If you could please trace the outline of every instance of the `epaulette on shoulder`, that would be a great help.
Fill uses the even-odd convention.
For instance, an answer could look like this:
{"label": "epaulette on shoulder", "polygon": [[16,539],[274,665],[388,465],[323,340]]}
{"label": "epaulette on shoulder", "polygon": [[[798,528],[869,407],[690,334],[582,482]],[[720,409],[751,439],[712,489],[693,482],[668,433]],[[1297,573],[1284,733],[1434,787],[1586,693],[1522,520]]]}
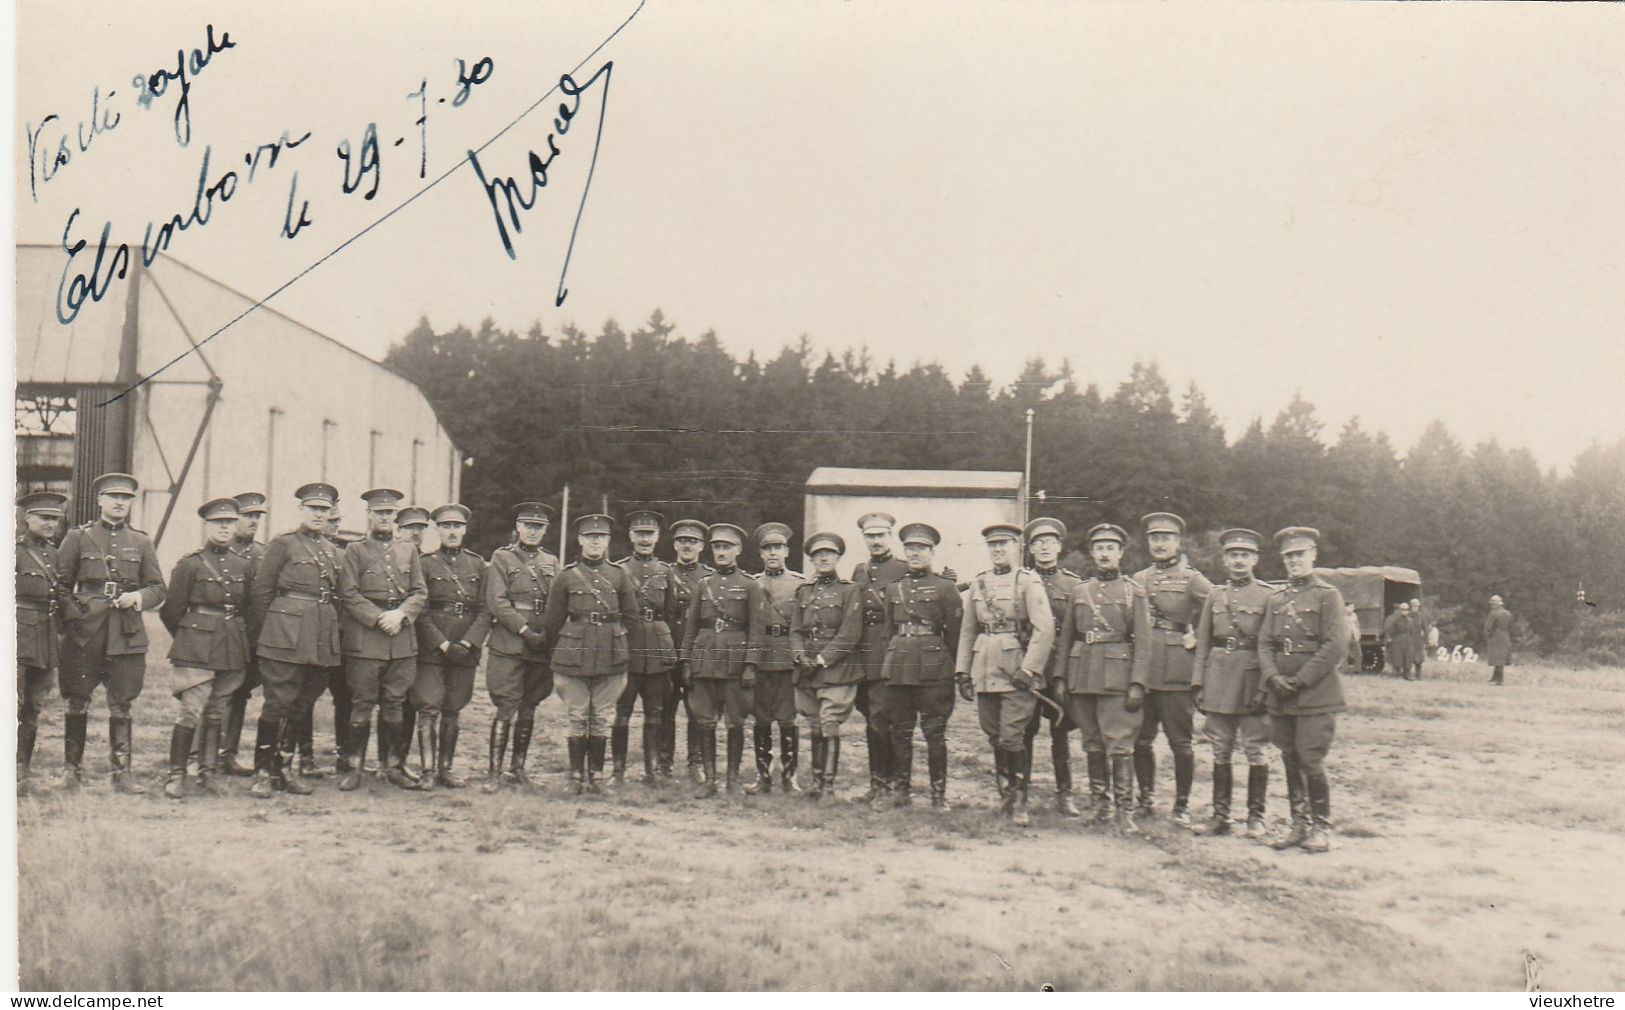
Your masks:
{"label": "epaulette on shoulder", "polygon": [[203,548],[200,547],[180,556],[182,560],[192,557],[200,555],[203,553]]}
{"label": "epaulette on shoulder", "polygon": [[628,561],[632,560],[632,556],[627,556],[627,557],[620,559],[614,561],[613,563],[618,564],[623,564]]}
{"label": "epaulette on shoulder", "polygon": [[791,576],[792,578],[800,581],[806,583],[811,581],[810,577],[800,572],[792,570],[787,570],[787,574]]}
{"label": "epaulette on shoulder", "polygon": [[622,561],[617,561],[605,559],[605,563],[618,567],[622,567]]}
{"label": "epaulette on shoulder", "polygon": [[1069,568],[1060,567],[1060,572],[1071,577],[1080,579],[1085,578]]}
{"label": "epaulette on shoulder", "polygon": [[145,536],[150,536],[148,532],[127,524],[127,529],[135,533],[139,533]]}
{"label": "epaulette on shoulder", "polygon": [[743,572],[747,578],[754,580],[760,580],[765,573]]}

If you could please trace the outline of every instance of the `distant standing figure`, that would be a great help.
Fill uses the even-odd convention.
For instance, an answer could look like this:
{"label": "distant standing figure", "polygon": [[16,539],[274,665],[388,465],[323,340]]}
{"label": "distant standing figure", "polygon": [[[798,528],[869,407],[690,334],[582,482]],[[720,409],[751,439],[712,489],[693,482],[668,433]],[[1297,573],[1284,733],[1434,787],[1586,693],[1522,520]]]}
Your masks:
{"label": "distant standing figure", "polygon": [[1420,598],[1411,600],[1410,614],[1412,623],[1412,668],[1414,675],[1412,679],[1420,680],[1424,661],[1426,657],[1426,647],[1428,630],[1427,621],[1423,614]]}
{"label": "distant standing figure", "polygon": [[1485,620],[1484,628],[1485,650],[1482,660],[1493,669],[1490,683],[1499,686],[1504,685],[1504,668],[1511,663],[1511,635],[1513,620],[1511,613],[1505,608],[1502,597],[1497,594],[1490,598],[1490,610]]}
{"label": "distant standing figure", "polygon": [[1349,648],[1349,672],[1354,673],[1360,673],[1363,669],[1363,656],[1361,631],[1355,605],[1348,602],[1345,606],[1345,618],[1348,630]]}
{"label": "distant standing figure", "polygon": [[1385,657],[1396,673],[1404,678],[1409,679],[1410,657],[1413,641],[1410,631],[1408,604],[1401,602],[1384,623],[1384,647]]}

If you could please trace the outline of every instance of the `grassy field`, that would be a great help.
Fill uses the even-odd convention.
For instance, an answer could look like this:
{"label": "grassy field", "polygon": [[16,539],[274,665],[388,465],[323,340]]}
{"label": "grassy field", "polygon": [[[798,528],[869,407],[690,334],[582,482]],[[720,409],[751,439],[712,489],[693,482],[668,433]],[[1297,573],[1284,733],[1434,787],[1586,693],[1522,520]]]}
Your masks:
{"label": "grassy field", "polygon": [[[1041,811],[1025,831],[995,821],[988,754],[970,706],[960,706],[951,725],[954,813],[944,817],[782,797],[692,800],[685,789],[654,791],[630,782],[617,796],[567,798],[558,701],[543,705],[539,790],[485,797],[474,790],[408,794],[377,783],[350,795],[323,781],[315,795],[255,802],[238,779],[217,799],[112,796],[106,783],[105,720],[94,714],[84,791],[19,801],[21,984],[25,990],[356,989],[1017,989],[1522,989],[1525,949],[1539,958],[1547,990],[1625,989],[1625,818],[1618,770],[1625,761],[1625,672],[1511,667],[1507,688],[1488,688],[1482,667],[1430,665],[1422,683],[1367,676],[1345,678],[1350,700],[1330,762],[1337,836],[1332,854],[1280,853],[1239,838],[1199,839],[1158,818],[1142,839],[1123,839]],[[160,782],[172,701],[151,688],[138,705],[138,765]],[[481,691],[467,716],[460,766],[476,771],[489,713]],[[861,722],[853,721],[843,754],[843,796],[865,789]],[[60,766],[60,711],[42,731],[37,768],[49,774]],[[1040,749],[1034,804],[1050,795],[1048,749]],[[1206,811],[1209,764],[1200,746],[1195,810]],[[1272,822],[1287,815],[1278,772],[1270,798]],[[1170,761],[1159,761],[1163,812],[1172,790]]]}

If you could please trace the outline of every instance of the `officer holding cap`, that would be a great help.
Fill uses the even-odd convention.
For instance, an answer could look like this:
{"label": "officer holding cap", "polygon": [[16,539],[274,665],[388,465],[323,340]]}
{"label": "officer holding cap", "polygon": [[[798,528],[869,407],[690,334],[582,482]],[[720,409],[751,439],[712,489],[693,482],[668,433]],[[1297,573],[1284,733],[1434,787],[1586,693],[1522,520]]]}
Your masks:
{"label": "officer holding cap", "polygon": [[416,677],[408,695],[408,704],[417,714],[416,735],[425,789],[437,785],[458,789],[467,784],[453,770],[460,730],[460,713],[472,698],[476,670],[492,621],[484,602],[485,560],[462,546],[472,515],[468,507],[453,502],[435,509],[431,516],[437,529],[439,548],[421,559],[428,594],[426,612],[415,624],[418,646]]}
{"label": "officer holding cap", "polygon": [[564,568],[549,594],[542,620],[542,631],[552,643],[552,667],[567,721],[567,743],[573,793],[600,792],[599,780],[604,767],[607,738],[618,700],[625,689],[629,662],[628,625],[639,618],[639,603],[632,580],[620,566],[606,559],[614,523],[609,515],[591,514],[578,518],[576,528],[580,557]]}
{"label": "officer holding cap", "polygon": [[1276,590],[1253,577],[1264,538],[1255,531],[1237,528],[1222,532],[1219,540],[1227,579],[1207,596],[1197,628],[1197,643],[1192,682],[1198,706],[1204,713],[1203,732],[1212,747],[1214,769],[1211,816],[1193,830],[1200,835],[1230,834],[1233,781],[1231,762],[1234,749],[1239,740],[1248,762],[1246,837],[1262,840],[1265,830],[1265,805],[1270,767],[1265,747],[1270,738],[1269,720],[1259,698],[1261,671],[1257,654],[1266,604]]}
{"label": "officer holding cap", "polygon": [[809,580],[804,575],[786,568],[791,527],[777,521],[761,524],[754,533],[764,567],[757,580],[761,588],[765,614],[756,681],[752,694],[753,737],[757,779],[745,789],[748,794],[768,793],[772,791],[773,722],[779,725],[781,749],[781,785],[786,793],[799,791],[796,775],[799,747],[794,690],[795,669],[789,635],[797,590]]}
{"label": "officer holding cap", "polygon": [[870,788],[861,801],[873,803],[878,810],[886,806],[888,787],[892,777],[890,720],[885,705],[886,696],[883,669],[887,641],[885,634],[886,588],[906,573],[907,565],[891,553],[892,531],[896,524],[894,516],[883,512],[871,512],[860,517],[858,524],[868,552],[868,558],[855,567],[851,581],[862,588],[865,630],[858,657],[864,671],[864,679],[860,684],[856,707],[865,717],[870,776]]}
{"label": "officer holding cap", "polygon": [[807,793],[808,799],[819,800],[827,792],[833,797],[839,762],[840,728],[853,709],[864,674],[861,663],[852,658],[863,637],[862,588],[837,576],[836,567],[846,547],[839,534],[820,532],[807,537],[802,548],[813,566],[813,580],[798,588],[792,613],[791,638],[792,661],[796,666],[796,702],[798,713],[808,721],[813,783]]}
{"label": "officer holding cap", "polygon": [[1125,833],[1137,833],[1132,810],[1134,796],[1133,751],[1148,675],[1149,657],[1140,644],[1151,639],[1150,617],[1143,588],[1120,574],[1121,557],[1128,538],[1125,529],[1112,523],[1099,523],[1088,531],[1087,540],[1094,568],[1090,577],[1073,589],[1065,612],[1051,674],[1074,722],[1079,726],[1086,759],[1095,824],[1110,821],[1115,801],[1117,826]]}
{"label": "officer holding cap", "polygon": [[[503,783],[530,784],[525,767],[534,728],[536,707],[553,692],[553,675],[547,664],[546,638],[541,629],[542,614],[559,567],[558,559],[542,547],[551,519],[551,509],[541,502],[524,502],[514,506],[515,542],[493,552],[486,575],[485,598],[492,620],[485,682],[496,713],[490,728],[488,778],[481,790],[494,793]],[[512,764],[503,769],[512,737]]]}
{"label": "officer holding cap", "polygon": [[1346,658],[1344,602],[1338,590],[1314,572],[1320,532],[1310,527],[1286,527],[1274,535],[1289,577],[1288,585],[1271,596],[1266,604],[1259,647],[1261,673],[1266,691],[1274,741],[1282,754],[1292,818],[1291,833],[1272,844],[1280,850],[1298,845],[1311,853],[1329,851],[1331,830],[1329,784],[1324,766],[1335,732],[1336,714],[1345,708],[1339,675]]}
{"label": "officer holding cap", "polygon": [[[707,525],[699,520],[683,519],[673,523],[670,528],[675,560],[671,566],[673,606],[683,616],[680,624],[672,629],[679,642],[686,628],[687,613],[701,579],[714,570],[700,560],[708,533]],[[657,774],[664,779],[671,779],[674,764],[679,706],[686,714],[687,728],[686,763],[692,781],[697,784],[703,781],[699,745],[699,736],[688,701],[680,663],[672,665],[672,688],[662,720],[657,761]]]}
{"label": "officer holding cap", "polygon": [[898,807],[911,803],[914,726],[918,720],[926,742],[931,802],[934,811],[946,812],[947,760],[946,731],[955,703],[954,660],[953,646],[959,642],[963,605],[953,580],[931,572],[935,547],[941,542],[940,532],[926,523],[908,523],[898,533],[905,553],[906,574],[886,587],[886,628],[888,639],[885,658],[886,709],[892,719],[892,798]]}
{"label": "officer holding cap", "polygon": [[695,792],[700,798],[716,795],[716,728],[718,720],[727,720],[727,793],[736,794],[744,741],[744,722],[757,669],[765,624],[761,585],[737,568],[737,560],[745,540],[745,530],[733,524],[722,523],[710,526],[708,534],[715,570],[701,579],[688,609],[681,657],[685,670],[691,710],[696,722],[705,777]]}
{"label": "officer holding cap", "polygon": [[294,494],[299,502],[299,529],[271,539],[255,572],[250,600],[249,629],[256,645],[262,683],[263,702],[258,723],[251,794],[257,798],[270,798],[276,788],[303,795],[313,791],[297,774],[287,774],[298,740],[299,714],[309,709],[327,686],[331,671],[341,668],[338,604],[339,554],[325,535],[339,493],[331,484],[317,482],[301,486]]}
{"label": "officer holding cap", "polygon": [[17,778],[20,795],[27,792],[40,712],[49,701],[52,675],[59,662],[58,617],[65,592],[57,573],[57,550],[55,538],[64,513],[67,496],[46,490],[23,494],[16,503],[23,514],[23,529],[17,540],[16,562],[17,678],[18,722]]}
{"label": "officer holding cap", "polygon": [[188,757],[197,736],[199,786],[207,791],[216,766],[223,721],[231,699],[241,687],[251,649],[246,624],[246,606],[254,575],[254,563],[231,549],[240,515],[234,498],[215,498],[197,510],[204,523],[205,546],[180,558],[171,573],[168,593],[158,616],[173,637],[170,652],[172,691],[180,706],[172,731],[168,775],[164,791],[170,799],[184,799]]}
{"label": "officer holding cap", "polygon": [[64,601],[59,687],[69,706],[65,729],[65,785],[78,786],[89,706],[96,685],[105,685],[109,712],[109,744],[114,789],[127,794],[145,793],[132,770],[132,704],[143,688],[148,641],[142,612],[157,609],[165,599],[165,587],[154,547],[147,534],[128,525],[129,513],[139,485],[133,476],[109,472],[92,481],[100,512],[98,519],[68,531],[56,556],[58,580],[70,594]]}
{"label": "officer holding cap", "polygon": [[636,704],[642,699],[643,717],[641,747],[646,785],[657,784],[656,759],[672,686],[671,671],[676,662],[676,640],[681,634],[686,613],[686,601],[680,603],[671,564],[656,558],[654,553],[666,521],[659,512],[639,509],[627,517],[628,536],[634,552],[617,563],[631,581],[638,602],[637,613],[627,625],[630,653],[626,686],[616,704],[611,739],[612,770],[611,781],[618,785],[624,780],[629,750],[630,720]]}
{"label": "officer holding cap", "polygon": [[[1061,626],[1072,591],[1083,582],[1083,578],[1070,570],[1060,567],[1059,561],[1068,530],[1060,519],[1041,517],[1030,521],[1024,531],[1036,572],[1043,583],[1058,630]],[[1077,817],[1082,815],[1073,801],[1069,741],[1069,734],[1074,725],[1063,704],[1061,713],[1043,705],[1027,727],[1025,739],[1026,762],[1023,777],[1029,788],[1034,757],[1034,744],[1042,716],[1049,722],[1052,762],[1056,787],[1056,809],[1062,816]],[[1046,696],[1062,705],[1052,686],[1045,685]]]}
{"label": "officer holding cap", "polygon": [[962,698],[976,701],[981,728],[993,748],[1002,814],[1018,825],[1030,824],[1024,775],[1026,764],[1025,731],[1038,706],[1035,693],[1042,689],[1055,635],[1053,615],[1041,580],[1031,570],[1019,567],[1022,527],[1008,523],[994,523],[982,531],[993,567],[975,577],[970,586],[956,657],[956,677]]}

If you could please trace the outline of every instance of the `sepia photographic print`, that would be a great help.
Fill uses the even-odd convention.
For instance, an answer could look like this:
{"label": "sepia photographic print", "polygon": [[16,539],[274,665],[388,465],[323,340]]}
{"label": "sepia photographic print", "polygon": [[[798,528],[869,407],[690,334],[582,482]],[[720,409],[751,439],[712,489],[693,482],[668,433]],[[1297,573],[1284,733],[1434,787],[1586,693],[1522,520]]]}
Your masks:
{"label": "sepia photographic print", "polygon": [[1454,1002],[1607,1007],[1625,985],[1625,348],[1625,19],[1613,4],[760,2],[27,3],[15,5],[13,322],[15,497],[15,934],[16,1006],[204,1006],[198,993],[353,992],[1060,992],[1124,1005],[1303,992],[1440,994]]}

